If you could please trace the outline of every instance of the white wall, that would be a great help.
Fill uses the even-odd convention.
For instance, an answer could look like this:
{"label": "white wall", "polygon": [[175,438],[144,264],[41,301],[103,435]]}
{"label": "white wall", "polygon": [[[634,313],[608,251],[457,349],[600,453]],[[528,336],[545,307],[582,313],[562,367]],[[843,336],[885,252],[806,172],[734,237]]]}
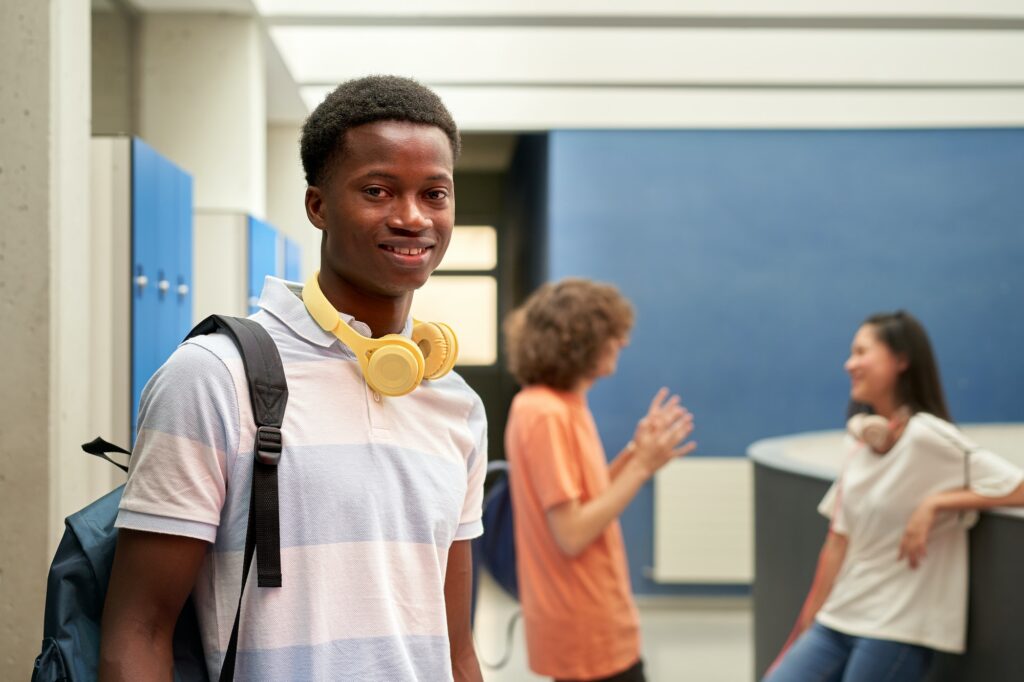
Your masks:
{"label": "white wall", "polygon": [[91,51],[92,95],[92,132],[96,135],[132,134],[135,129],[134,75],[135,71],[134,36],[135,27],[133,19],[122,12],[111,9],[107,11],[92,11]]}
{"label": "white wall", "polygon": [[258,22],[252,17],[209,14],[145,14],[138,21],[138,134],[155,148],[194,176],[194,203],[197,210],[231,211],[264,217],[266,202],[266,131],[263,41]]}
{"label": "white wall", "polygon": [[305,213],[304,200],[306,186],[299,153],[299,142],[301,131],[299,125],[278,124],[267,127],[267,220],[285,235],[297,241],[302,249],[302,274],[303,280],[319,268],[321,232],[311,225]]}

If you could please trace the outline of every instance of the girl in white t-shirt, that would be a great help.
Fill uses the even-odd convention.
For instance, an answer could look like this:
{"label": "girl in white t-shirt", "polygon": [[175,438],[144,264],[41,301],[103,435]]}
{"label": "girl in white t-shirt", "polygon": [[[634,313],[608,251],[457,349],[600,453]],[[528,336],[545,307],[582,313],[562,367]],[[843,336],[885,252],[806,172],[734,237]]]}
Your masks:
{"label": "girl in white t-shirt", "polygon": [[[968,577],[968,529],[976,521],[976,509],[1024,505],[1024,474],[1005,460],[968,442],[950,421],[931,347],[924,329],[916,319],[903,311],[872,316],[857,330],[845,368],[851,379],[851,398],[887,420],[880,433],[859,432],[849,443],[850,454],[841,477],[829,490],[818,509],[832,521],[819,561],[817,574],[796,629],[802,634],[765,678],[765,682],[913,682],[926,676],[934,651],[963,652],[965,641]],[[863,426],[860,419],[851,422],[851,432]]]}

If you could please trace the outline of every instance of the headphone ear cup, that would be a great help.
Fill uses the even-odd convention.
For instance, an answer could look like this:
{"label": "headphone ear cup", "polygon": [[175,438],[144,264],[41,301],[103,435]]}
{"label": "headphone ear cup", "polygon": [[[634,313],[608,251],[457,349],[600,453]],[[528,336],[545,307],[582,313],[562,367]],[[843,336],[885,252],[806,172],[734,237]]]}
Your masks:
{"label": "headphone ear cup", "polygon": [[453,329],[445,323],[439,322],[435,323],[444,334],[447,342],[447,352],[445,356],[445,362],[441,369],[438,377],[443,376],[452,370],[457,362],[459,351],[458,339]]}
{"label": "headphone ear cup", "polygon": [[413,332],[413,340],[421,351],[425,363],[424,377],[428,379],[436,379],[446,373],[445,368],[451,349],[449,339],[441,325],[433,322],[423,322],[415,325]]}
{"label": "headphone ear cup", "polygon": [[867,444],[873,451],[880,452],[885,450],[890,435],[888,422],[885,418],[878,415],[858,414],[850,418],[847,424],[848,432],[855,438]]}
{"label": "headphone ear cup", "polygon": [[425,363],[422,355],[416,345],[401,335],[387,335],[376,341],[383,343],[371,353],[364,367],[364,376],[372,388],[382,394],[395,397],[408,394],[420,384],[424,376]]}

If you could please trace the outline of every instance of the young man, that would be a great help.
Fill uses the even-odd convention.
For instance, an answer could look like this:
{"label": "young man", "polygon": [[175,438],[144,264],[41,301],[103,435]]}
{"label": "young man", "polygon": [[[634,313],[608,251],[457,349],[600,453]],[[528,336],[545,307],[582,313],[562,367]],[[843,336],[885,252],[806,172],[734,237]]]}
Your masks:
{"label": "young man", "polygon": [[[353,351],[312,319],[302,300],[302,286],[268,278],[255,319],[271,333],[281,354],[289,389],[279,479],[282,587],[260,589],[251,578],[244,594],[235,680],[481,680],[470,629],[471,539],[481,533],[481,502],[486,460],[486,425],[482,402],[454,373],[397,398],[383,397],[366,383]],[[238,352],[227,338],[215,333],[184,343],[150,381],[142,398],[137,439],[117,524],[121,531],[103,620],[101,678],[107,680],[170,680],[173,625],[188,594],[195,599],[211,679],[217,679],[238,601],[255,435],[246,381]],[[461,143],[457,128],[436,94],[411,80],[393,77],[370,77],[342,84],[311,114],[303,129],[301,152],[308,185],[305,201],[309,221],[323,232],[319,288],[346,323],[366,337],[410,333],[412,294],[441,262],[454,228],[453,164]]]}

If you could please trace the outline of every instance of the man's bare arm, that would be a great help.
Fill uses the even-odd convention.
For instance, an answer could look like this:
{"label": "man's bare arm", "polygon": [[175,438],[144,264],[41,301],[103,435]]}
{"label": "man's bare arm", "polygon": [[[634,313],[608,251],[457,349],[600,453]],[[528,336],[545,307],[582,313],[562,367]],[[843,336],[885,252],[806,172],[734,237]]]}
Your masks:
{"label": "man's bare arm", "polygon": [[112,572],[102,618],[99,679],[104,682],[142,682],[171,681],[173,677],[173,635],[176,622],[185,601],[192,590],[209,545],[206,541],[185,537],[121,529],[119,533]]}
{"label": "man's bare arm", "polygon": [[472,579],[472,561],[471,542],[467,540],[453,542],[449,550],[444,588],[451,658],[455,682],[482,682],[482,676],[473,641],[471,619]]}

